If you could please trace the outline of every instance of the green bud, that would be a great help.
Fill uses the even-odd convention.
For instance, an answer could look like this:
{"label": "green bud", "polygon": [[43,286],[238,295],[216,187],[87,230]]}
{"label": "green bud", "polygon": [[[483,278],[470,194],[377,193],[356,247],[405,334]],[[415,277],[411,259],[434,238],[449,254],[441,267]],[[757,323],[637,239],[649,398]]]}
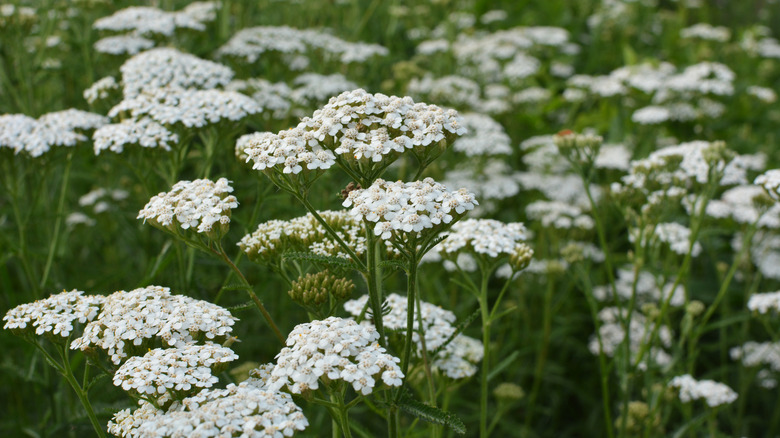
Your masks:
{"label": "green bud", "polygon": [[516,245],[514,252],[510,256],[509,264],[515,272],[520,271],[524,269],[529,265],[531,260],[533,257],[534,251],[527,245],[523,243],[520,243]]}
{"label": "green bud", "polygon": [[692,317],[696,317],[702,314],[705,310],[705,306],[702,302],[697,300],[692,300],[686,307],[686,313],[690,314]]}
{"label": "green bud", "polygon": [[297,303],[304,306],[319,306],[329,301],[329,295],[338,301],[342,301],[350,297],[354,288],[354,283],[350,280],[345,278],[341,278],[331,275],[328,270],[300,277],[292,283],[292,286],[288,293],[291,298]]}
{"label": "green bud", "polygon": [[499,384],[494,388],[493,393],[496,399],[500,402],[506,402],[510,403],[522,399],[525,395],[522,387],[514,383],[508,382],[504,382]]}

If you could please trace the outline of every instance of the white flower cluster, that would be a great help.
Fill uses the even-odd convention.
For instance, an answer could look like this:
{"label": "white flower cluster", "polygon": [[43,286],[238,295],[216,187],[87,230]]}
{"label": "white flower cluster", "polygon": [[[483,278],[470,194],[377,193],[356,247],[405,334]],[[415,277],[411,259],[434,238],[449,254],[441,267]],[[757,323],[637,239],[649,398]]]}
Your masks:
{"label": "white flower cluster", "polygon": [[767,365],[773,372],[780,372],[780,343],[776,342],[760,342],[749,341],[741,346],[733,347],[730,351],[730,357],[734,360],[739,360],[745,367],[752,367],[760,365]]}
{"label": "white flower cluster", "polygon": [[493,258],[510,255],[514,253],[517,249],[528,237],[526,228],[521,222],[505,223],[492,219],[468,219],[454,224],[446,238],[436,246],[433,250],[441,254],[450,256],[460,252],[480,254]]}
{"label": "white flower cluster", "polygon": [[87,350],[95,347],[105,350],[114,364],[119,364],[128,357],[145,353],[143,346],[155,338],[159,338],[168,346],[181,346],[194,343],[201,339],[209,341],[217,341],[229,335],[236,320],[226,309],[207,302],[180,295],[172,295],[169,288],[157,286],[149,286],[128,292],[118,291],[106,297],[101,311],[97,318],[87,324],[82,336],[72,342],[71,349]]}
{"label": "white flower cluster", "polygon": [[305,73],[296,77],[293,81],[295,87],[290,96],[291,100],[299,105],[307,105],[325,103],[332,97],[351,90],[358,89],[358,85],[351,81],[341,74],[324,75],[316,73]]}
{"label": "white flower cluster", "polygon": [[746,176],[748,163],[740,159],[728,156],[722,142],[695,141],[666,147],[653,152],[646,158],[632,161],[629,174],[621,178],[621,184],[613,183],[612,188],[613,192],[620,193],[627,189],[638,190],[642,192],[654,191],[660,188],[678,187],[686,191],[694,183],[705,184],[709,182],[711,169],[716,169],[722,175],[717,183],[724,185],[747,184]]}
{"label": "white flower cluster", "polygon": [[23,304],[8,311],[3,318],[5,322],[4,329],[40,335],[49,334],[68,338],[73,330],[76,323],[83,324],[93,320],[97,316],[105,297],[99,295],[89,296],[75,289],[69,292],[63,292],[35,302]]}
{"label": "white flower cluster", "polygon": [[207,179],[202,179],[191,181],[180,181],[175,184],[170,192],[163,192],[151,198],[144,208],[139,212],[138,219],[148,220],[155,225],[165,228],[197,229],[198,233],[210,233],[213,229],[214,225],[218,223],[222,232],[230,222],[231,209],[235,208],[239,205],[235,196],[229,194],[233,189],[226,178],[221,178],[215,182]]}
{"label": "white flower cluster", "polygon": [[[455,168],[446,172],[442,184],[449,187],[468,187],[479,199],[487,201],[511,198],[520,192],[519,176],[504,159],[488,159],[483,167],[473,166],[468,160],[457,164]],[[478,210],[483,211],[487,206],[483,203]],[[474,214],[480,215],[475,208]]]}
{"label": "white flower cluster", "polygon": [[134,6],[122,9],[109,16],[98,19],[93,24],[93,28],[97,30],[121,31],[129,31],[132,36],[173,36],[175,30],[183,28],[203,32],[206,28],[205,23],[215,19],[218,2],[195,2],[179,12],[169,12],[153,7]]}
{"label": "white flower cluster", "polygon": [[467,130],[466,134],[454,141],[452,146],[453,150],[463,153],[470,157],[478,156],[497,155],[506,155],[512,153],[511,140],[504,130],[503,126],[492,118],[486,115],[475,113],[467,113],[462,115],[462,120],[461,125]]}
{"label": "white flower cluster", "polygon": [[15,153],[25,152],[33,157],[38,157],[49,151],[53,146],[73,146],[89,138],[79,131],[95,129],[107,123],[108,119],[100,115],[76,109],[69,109],[45,114],[37,119],[21,114],[10,114],[0,115],[0,148],[5,147],[12,148]]}
{"label": "white flower cluster", "polygon": [[[672,291],[673,282],[659,287],[659,281],[649,272],[645,271],[639,271],[637,279],[635,275],[632,267],[617,269],[617,278],[615,282],[615,288],[619,298],[627,301],[635,297],[638,304],[649,303],[654,303],[659,304],[664,301],[669,300],[669,306],[678,307],[685,305],[684,287],[680,284]],[[593,294],[596,299],[603,302],[613,300],[613,294],[611,285],[601,285],[593,288]]]}
{"label": "white flower cluster", "polygon": [[730,218],[739,224],[751,224],[756,223],[759,227],[776,229],[780,227],[780,204],[775,203],[769,207],[761,204],[767,204],[761,198],[769,199],[764,188],[756,185],[740,185],[724,191],[720,199],[710,200],[706,207],[706,215],[715,218]]}
{"label": "white flower cluster", "polygon": [[97,52],[115,55],[134,55],[146,50],[150,49],[156,45],[154,41],[141,36],[129,34],[130,35],[121,35],[105,37],[95,42],[93,46]]}
{"label": "white flower cluster", "polygon": [[[628,316],[624,309],[613,307],[606,307],[597,314],[602,323],[599,329],[604,355],[612,358],[622,346],[626,336],[624,325],[620,320],[619,315]],[[649,341],[654,327],[654,323],[648,322],[644,315],[636,311],[632,315],[629,328],[630,343],[629,348],[632,361],[636,359],[636,356]],[[638,365],[639,369],[645,370],[648,362],[661,366],[671,364],[671,357],[664,349],[672,346],[672,333],[667,326],[663,325],[658,328],[657,335],[657,345],[653,345],[648,349],[644,359]],[[593,335],[588,346],[592,354],[598,355],[600,350],[598,337]]]}
{"label": "white flower cluster", "polygon": [[[349,256],[339,244],[329,236],[324,227],[310,214],[286,221],[282,220],[273,220],[260,224],[254,232],[243,237],[238,245],[252,260],[261,263],[273,260],[285,252],[290,251],[307,251],[322,255],[348,258]],[[321,211],[317,213],[334,229],[342,240],[358,256],[362,255],[366,248],[366,241],[364,228],[361,222],[353,218],[345,211]]]}
{"label": "white flower cluster", "polygon": [[[698,241],[693,243],[693,247],[691,248],[690,238],[691,230],[685,226],[675,222],[661,223],[656,225],[653,235],[650,239],[657,239],[659,242],[668,244],[670,249],[674,252],[680,255],[686,255],[690,248],[692,257],[697,257],[702,252],[702,246]],[[633,234],[630,234],[630,240],[633,241]]]}
{"label": "white flower cluster", "polygon": [[319,388],[319,378],[325,381],[342,380],[351,384],[354,390],[364,395],[372,393],[379,377],[388,386],[401,386],[404,375],[398,365],[399,359],[387,353],[376,341],[380,336],[373,327],[360,325],[354,321],[335,317],[297,325],[288,336],[286,345],[276,357],[277,363],[271,373],[272,379],[269,383],[269,388],[276,390],[286,386],[290,392],[298,394]]}
{"label": "white flower cluster", "polygon": [[131,357],[119,367],[113,378],[114,385],[145,398],[154,400],[159,405],[163,405],[175,399],[184,398],[182,394],[193,394],[204,388],[211,388],[219,379],[212,373],[223,365],[239,358],[230,348],[210,343],[204,345],[187,344],[171,348],[157,348],[149,351],[142,356]]}
{"label": "white flower cluster", "polygon": [[123,87],[123,94],[126,99],[134,98],[146,91],[152,91],[162,88],[170,90],[203,89],[212,89],[228,84],[235,73],[226,66],[185,53],[172,48],[157,48],[136,55],[127,60],[120,68]]}
{"label": "white flower cluster", "polygon": [[561,55],[573,55],[579,52],[579,47],[569,41],[569,32],[562,28],[538,26],[540,27],[519,27],[486,34],[478,33],[472,36],[462,32],[451,46],[461,73],[467,76],[493,82],[520,80],[535,75],[541,70],[542,62],[531,53],[557,51],[559,56],[552,55],[555,59]]}
{"label": "white flower cluster", "polygon": [[351,207],[350,214],[357,220],[375,221],[374,234],[385,240],[390,240],[394,233],[419,233],[426,229],[430,229],[448,224],[479,204],[473,194],[464,188],[451,192],[443,185],[427,177],[424,181],[404,182],[387,182],[379,178],[368,188],[351,191],[343,203],[343,207]]}
{"label": "white flower cluster", "polygon": [[108,113],[109,117],[115,118],[126,113],[136,120],[149,118],[164,125],[175,125],[179,124],[187,128],[200,128],[210,124],[215,124],[224,120],[239,121],[247,116],[261,112],[262,108],[251,98],[242,94],[234,92],[210,89],[206,90],[173,90],[167,87],[153,90],[148,90],[133,98],[127,98],[112,108]]}
{"label": "white flower cluster", "polygon": [[159,148],[167,151],[171,151],[171,146],[177,144],[179,140],[178,134],[172,132],[160,124],[148,118],[143,118],[139,120],[126,119],[118,123],[105,125],[97,129],[93,135],[93,146],[95,154],[99,155],[102,151],[108,150],[117,153],[122,153],[125,146],[138,145],[145,148]]}
{"label": "white flower cluster", "polygon": [[592,230],[595,224],[593,218],[581,208],[567,203],[556,201],[543,201],[539,200],[531,203],[526,206],[526,215],[531,219],[540,221],[541,226],[546,228],[565,229],[573,229]]}
{"label": "white flower cluster", "polygon": [[239,156],[246,155],[246,162],[253,161],[253,169],[264,171],[282,167],[282,172],[286,174],[299,174],[303,169],[302,164],[306,165],[306,170],[328,169],[335,164],[336,157],[333,152],[320,145],[314,138],[311,132],[306,130],[300,126],[274,134],[270,132],[256,133],[253,137],[249,137],[246,142],[243,151],[236,151]]}
{"label": "white flower cluster", "polygon": [[680,37],[684,39],[698,39],[718,42],[723,43],[727,42],[731,38],[731,33],[728,28],[721,26],[713,26],[708,23],[698,23],[680,30]]}
{"label": "white flower cluster", "polygon": [[107,99],[113,90],[119,90],[119,85],[113,76],[108,76],[98,80],[83,92],[83,97],[89,104],[93,104],[97,101]]}
{"label": "white flower cluster", "polygon": [[[764,230],[759,230],[753,237],[751,242],[749,242],[750,259],[762,274],[767,278],[780,280],[780,236],[775,233],[771,233]],[[733,252],[737,253],[741,250],[744,238],[742,233],[737,233],[732,240],[731,244]],[[768,296],[765,304],[769,304],[775,300]],[[762,298],[757,298],[757,302],[766,301]],[[780,303],[777,308],[780,308]]]}
{"label": "white flower cluster", "polygon": [[265,110],[264,115],[269,115],[276,119],[283,119],[289,115],[292,107],[292,88],[284,82],[273,82],[260,78],[251,78],[246,80],[240,79],[236,79],[232,81],[225,86],[226,90],[240,92],[249,96],[261,107]]}
{"label": "white flower cluster", "polygon": [[118,412],[108,424],[108,432],[117,436],[132,438],[165,437],[195,437],[212,438],[240,435],[249,438],[276,438],[293,436],[296,432],[304,430],[309,424],[300,407],[296,405],[289,394],[268,390],[262,380],[251,378],[237,385],[231,383],[226,389],[207,389],[194,396],[172,405],[167,411],[159,410],[146,401],[139,401],[140,407],[133,411],[126,409]]}
{"label": "white flower cluster", "polygon": [[[364,62],[375,56],[384,56],[389,53],[387,49],[376,44],[356,43],[348,42],[329,34],[315,30],[300,30],[285,26],[259,26],[240,30],[225,44],[218,51],[218,56],[230,56],[242,59],[250,63],[255,63],[265,52],[277,52],[290,56],[304,56],[315,51],[323,51],[327,57],[336,57],[341,63]],[[304,57],[305,61],[304,67],[308,65],[308,59]]]}
{"label": "white flower cluster", "polygon": [[675,377],[669,382],[668,386],[672,387],[679,388],[679,397],[682,402],[686,403],[695,400],[704,399],[709,407],[716,407],[732,403],[737,399],[738,395],[728,385],[710,380],[697,380],[688,374],[679,376]]}
{"label": "white flower cluster", "polygon": [[340,155],[349,162],[360,161],[380,162],[388,155],[394,154],[391,159],[408,149],[436,144],[445,139],[447,135],[462,135],[466,130],[459,125],[460,118],[454,110],[445,111],[437,106],[417,103],[408,97],[402,98],[380,94],[370,94],[361,88],[332,97],[327,104],[309,117],[303,119],[295,128],[274,134],[268,133],[251,142],[244,152],[254,163],[254,169],[263,170],[283,166],[283,173],[299,174],[304,163],[308,169],[329,169],[335,162],[335,154]]}
{"label": "white flower cluster", "polygon": [[776,201],[780,201],[780,169],[771,169],[758,176],[754,181],[754,184],[762,186],[771,197]]}
{"label": "white flower cluster", "polygon": [[751,296],[748,301],[747,306],[750,311],[759,313],[760,314],[766,314],[771,311],[780,312],[780,291],[778,292],[758,293]]}
{"label": "white flower cluster", "polygon": [[[481,341],[459,334],[432,359],[432,366],[440,371],[450,378],[457,379],[469,377],[475,374],[477,370],[476,364],[482,360],[484,350]],[[455,334],[456,329],[453,325],[456,319],[454,313],[432,304],[425,302],[421,302],[420,312],[422,316],[422,320],[426,351],[430,354],[438,349]],[[384,328],[405,334],[407,326],[407,298],[397,294],[389,294],[385,299],[385,305],[391,310],[382,316]],[[348,301],[344,305],[345,310],[356,317],[361,314],[368,301],[368,296],[364,295],[360,298]],[[418,357],[422,356],[423,346],[418,331],[421,322],[417,318],[414,324],[413,341],[416,347],[416,353]],[[362,323],[373,328],[369,321]]]}

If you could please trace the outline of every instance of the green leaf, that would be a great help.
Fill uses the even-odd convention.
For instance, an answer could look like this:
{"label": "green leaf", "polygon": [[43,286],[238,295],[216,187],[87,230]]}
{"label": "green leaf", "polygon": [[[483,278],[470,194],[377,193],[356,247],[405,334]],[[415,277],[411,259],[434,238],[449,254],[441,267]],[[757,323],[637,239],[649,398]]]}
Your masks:
{"label": "green leaf", "polygon": [[338,266],[344,268],[358,270],[360,270],[358,266],[353,262],[351,260],[339,257],[322,255],[309,252],[288,252],[283,255],[283,259],[304,260],[316,263],[321,263]]}
{"label": "green leaf", "polygon": [[519,350],[515,350],[515,351],[502,361],[488,373],[488,381],[492,380],[498,374],[515,361],[519,354]]}
{"label": "green leaf", "polygon": [[462,435],[466,433],[466,429],[464,423],[458,417],[451,413],[425,404],[410,397],[404,394],[399,401],[398,407],[405,412],[430,423],[438,424],[447,426],[455,432]]}
{"label": "green leaf", "polygon": [[396,260],[385,260],[381,262],[380,261],[379,266],[384,268],[385,267],[393,268],[405,271],[407,270],[406,266],[403,262]]}
{"label": "green leaf", "polygon": [[232,312],[233,311],[241,311],[249,309],[254,307],[255,305],[253,301],[246,301],[248,302],[231,307],[227,307],[228,310]]}

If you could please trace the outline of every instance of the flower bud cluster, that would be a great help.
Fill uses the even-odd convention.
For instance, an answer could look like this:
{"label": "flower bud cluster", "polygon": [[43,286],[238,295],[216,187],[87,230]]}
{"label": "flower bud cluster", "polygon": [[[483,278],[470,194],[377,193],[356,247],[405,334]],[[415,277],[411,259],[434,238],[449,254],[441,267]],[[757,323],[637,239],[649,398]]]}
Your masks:
{"label": "flower bud cluster", "polygon": [[599,154],[599,151],[603,142],[603,137],[591,134],[577,134],[568,130],[560,132],[553,137],[553,141],[560,152],[569,162],[585,170],[590,170]]}
{"label": "flower bud cluster", "polygon": [[95,347],[104,350],[114,364],[120,364],[129,356],[136,356],[146,353],[146,346],[155,345],[155,339],[161,339],[166,346],[182,346],[205,340],[217,342],[225,339],[231,332],[236,319],[224,308],[207,302],[180,295],[172,295],[169,288],[157,286],[149,286],[128,292],[118,291],[106,297],[101,311],[97,318],[87,324],[81,337],[74,340],[71,345],[71,349],[88,350]]}
{"label": "flower bud cluster", "polygon": [[288,293],[291,298],[296,302],[304,306],[319,306],[328,302],[330,297],[337,301],[342,301],[350,297],[355,287],[354,283],[350,279],[337,277],[331,274],[327,270],[312,274],[308,274],[293,282]]}
{"label": "flower bud cluster", "polygon": [[270,389],[277,390],[285,387],[292,393],[299,394],[318,389],[320,380],[327,385],[330,381],[341,380],[351,384],[354,390],[364,395],[372,393],[380,377],[386,386],[400,386],[404,376],[398,364],[401,360],[389,354],[376,342],[380,335],[372,326],[359,325],[355,321],[334,317],[297,325],[288,336],[286,345],[276,357],[277,362],[271,374]]}
{"label": "flower bud cluster", "polygon": [[[429,354],[444,346],[440,352],[433,358],[432,366],[453,380],[473,376],[477,370],[476,364],[482,360],[484,350],[481,341],[459,334],[447,344],[445,344],[456,331],[454,324],[456,318],[454,313],[427,302],[421,302],[420,312],[422,316],[423,330],[425,334],[425,349]],[[407,324],[407,298],[397,294],[391,294],[386,297],[384,307],[389,308],[389,313],[383,315],[383,324],[385,328],[402,334],[406,332]],[[344,305],[345,310],[355,316],[359,316],[368,301],[368,296],[364,295],[360,298],[348,301]],[[418,357],[422,357],[423,343],[416,329],[412,335],[412,339],[416,347],[416,353]],[[415,321],[415,330],[419,325],[419,321]],[[363,322],[371,327],[369,322]]]}
{"label": "flower bud cluster", "polygon": [[473,194],[464,188],[454,192],[448,191],[446,187],[429,177],[422,181],[404,182],[389,182],[378,178],[369,188],[350,191],[342,206],[351,207],[350,214],[358,221],[363,220],[376,223],[373,233],[385,240],[391,239],[393,234],[408,233],[418,234],[424,230],[440,228],[460,218],[465,212],[473,209],[478,203]]}
{"label": "flower bud cluster", "polygon": [[709,407],[716,407],[734,402],[738,396],[730,387],[724,384],[710,380],[702,380],[698,381],[688,374],[675,377],[669,382],[668,386],[672,387],[679,388],[679,397],[682,402],[686,403],[695,400],[704,399]]}
{"label": "flower bud cluster", "polygon": [[97,315],[106,297],[99,295],[84,295],[83,291],[73,290],[69,292],[63,292],[35,302],[23,304],[8,311],[3,318],[5,322],[4,329],[9,329],[19,334],[53,335],[68,339],[74,328],[74,324],[79,323],[83,324],[93,320]]}
{"label": "flower bud cluster", "polygon": [[269,390],[262,380],[251,378],[237,385],[231,384],[224,389],[206,389],[196,395],[174,403],[166,410],[157,409],[151,403],[144,401],[139,402],[140,407],[133,411],[127,409],[117,412],[108,424],[108,432],[117,436],[136,438],[155,436],[161,436],[161,431],[166,431],[164,436],[187,436],[216,437],[233,436],[238,433],[248,437],[267,437],[272,438],[293,436],[296,432],[304,430],[309,424],[300,407],[296,406],[290,394]]}
{"label": "flower bud cluster", "polygon": [[[233,189],[226,178],[220,178],[216,183],[206,179],[190,181],[178,181],[170,192],[163,192],[153,197],[139,213],[137,218],[147,220],[154,225],[175,233],[180,229],[197,228],[197,232],[206,234],[216,238],[220,237],[227,231],[227,227],[230,222],[231,209],[238,207],[236,196],[228,195]],[[213,229],[216,223],[217,229]]]}
{"label": "flower bud cluster", "polygon": [[239,358],[231,349],[210,343],[204,345],[186,344],[182,346],[170,348],[158,348],[151,350],[144,355],[129,358],[114,374],[113,383],[124,390],[154,401],[159,405],[164,405],[175,399],[180,399],[198,392],[204,388],[209,388],[219,380],[215,375],[224,370],[226,364]]}

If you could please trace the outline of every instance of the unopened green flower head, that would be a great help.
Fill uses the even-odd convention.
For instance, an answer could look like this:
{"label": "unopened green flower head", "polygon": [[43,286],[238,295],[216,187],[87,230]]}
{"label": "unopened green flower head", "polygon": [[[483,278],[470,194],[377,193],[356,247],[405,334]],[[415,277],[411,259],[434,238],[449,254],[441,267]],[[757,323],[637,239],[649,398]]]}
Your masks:
{"label": "unopened green flower head", "polygon": [[521,386],[511,382],[502,382],[495,387],[493,391],[494,396],[500,401],[509,402],[513,402],[522,399],[525,395],[524,391]]}
{"label": "unopened green flower head", "polygon": [[304,306],[319,306],[328,302],[331,296],[337,301],[343,301],[350,297],[355,287],[354,283],[349,279],[337,277],[331,274],[327,270],[312,274],[308,274],[300,278],[292,283],[292,287],[288,293],[295,302]]}
{"label": "unopened green flower head", "polygon": [[514,252],[510,256],[509,264],[514,271],[520,271],[526,268],[530,263],[533,257],[534,253],[533,249],[525,243],[518,243],[515,247]]}

